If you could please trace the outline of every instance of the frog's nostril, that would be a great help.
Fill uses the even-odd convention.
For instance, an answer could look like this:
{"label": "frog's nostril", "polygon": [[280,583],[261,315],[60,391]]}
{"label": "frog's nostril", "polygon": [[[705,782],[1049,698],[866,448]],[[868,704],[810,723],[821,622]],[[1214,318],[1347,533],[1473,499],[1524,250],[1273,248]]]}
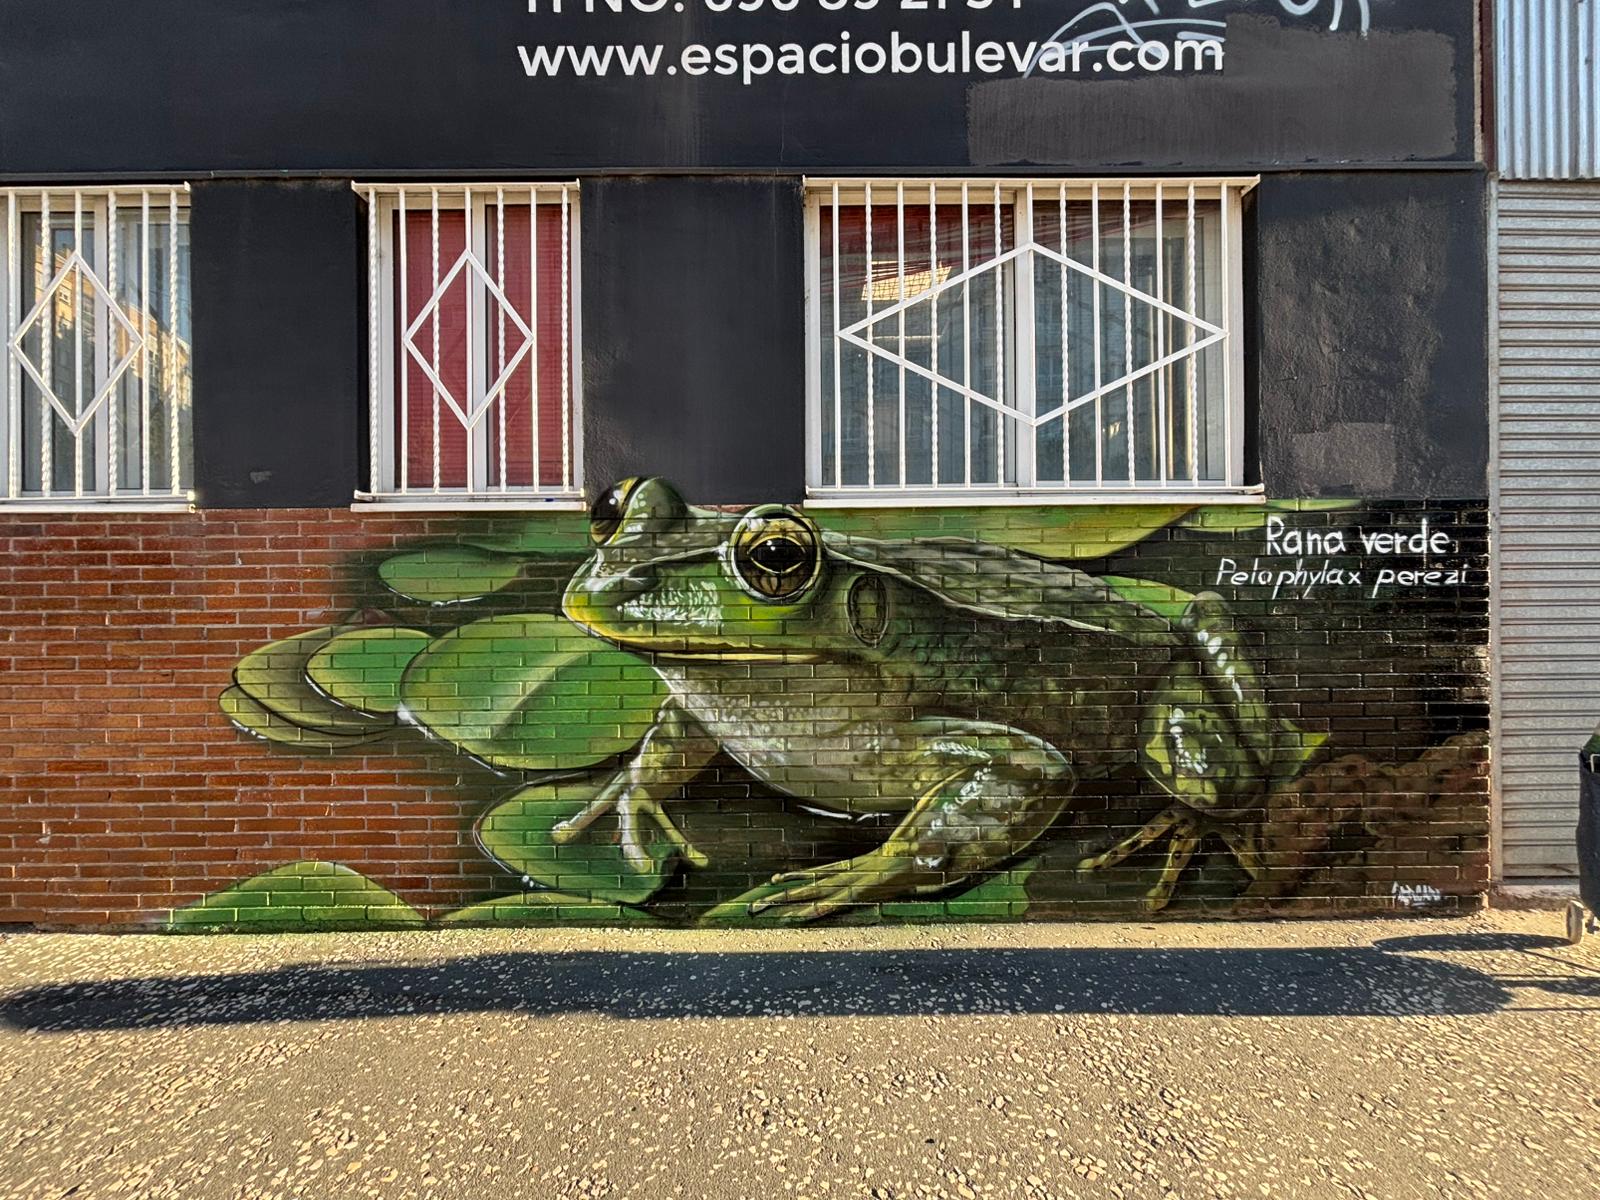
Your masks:
{"label": "frog's nostril", "polygon": [[562,600],[562,611],[568,619],[584,627],[597,630],[610,627],[622,607],[647,592],[655,583],[654,573],[647,568],[631,570],[614,574],[585,573],[573,579],[568,585]]}
{"label": "frog's nostril", "polygon": [[655,585],[655,573],[648,568],[637,567],[630,570],[607,576],[590,578],[586,589],[595,603],[607,609],[614,609],[635,599],[649,591]]}

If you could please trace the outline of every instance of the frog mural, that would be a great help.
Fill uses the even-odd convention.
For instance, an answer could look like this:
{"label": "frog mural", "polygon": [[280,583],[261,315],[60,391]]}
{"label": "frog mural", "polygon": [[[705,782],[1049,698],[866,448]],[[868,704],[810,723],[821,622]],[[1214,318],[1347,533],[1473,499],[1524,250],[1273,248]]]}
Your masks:
{"label": "frog mural", "polygon": [[[1216,831],[1251,874],[1260,866],[1249,821],[1270,783],[1303,763],[1307,749],[1295,730],[1270,718],[1257,680],[1216,597],[1196,597],[1174,621],[1078,570],[1007,549],[958,539],[888,541],[827,533],[796,509],[768,505],[734,516],[689,508],[669,485],[653,479],[620,483],[599,499],[593,518],[594,551],[566,589],[562,610],[573,623],[650,661],[669,689],[648,735],[588,807],[556,829],[557,840],[575,838],[603,813],[617,812],[625,859],[642,871],[651,862],[639,832],[650,821],[692,862],[701,860],[662,807],[720,749],[782,794],[843,814],[894,813],[903,818],[880,847],[858,857],[776,877],[786,888],[751,905],[807,921],[853,905],[955,888],[1017,856],[1051,826],[1077,789],[1135,760],[1175,798],[1171,807],[1082,866],[1112,865],[1157,837],[1169,842],[1164,868],[1147,896],[1152,908],[1163,907],[1204,832]],[[1142,710],[1131,721],[1106,720],[1121,694]],[[1027,670],[1049,654],[1068,668],[1060,673]]]}
{"label": "frog mural", "polygon": [[[1092,574],[1051,557],[965,536],[890,537],[825,527],[796,507],[764,505],[736,513],[690,506],[662,479],[634,479],[605,490],[589,514],[587,553],[541,612],[518,610],[514,584],[559,547],[511,547],[492,539],[392,556],[378,568],[389,590],[434,616],[458,610],[472,618],[439,632],[372,612],[262,648],[241,663],[221,706],[238,727],[266,740],[331,751],[419,733],[496,772],[506,790],[479,812],[471,831],[484,856],[521,881],[520,891],[458,910],[450,919],[662,920],[669,882],[678,890],[678,919],[796,923],[831,917],[1019,916],[1028,910],[1023,882],[1045,857],[1084,894],[1120,892],[1126,911],[1163,911],[1185,885],[1201,893],[1199,857],[1235,892],[1273,888],[1263,837],[1270,801],[1317,763],[1326,734],[1302,730],[1273,709],[1264,672],[1223,598],[1111,573]],[[827,833],[801,843],[767,874],[739,873],[738,794],[709,806],[722,820],[716,846],[706,848],[680,817],[706,783],[733,772],[807,821],[848,826],[851,852],[831,858]],[[177,913],[175,925],[210,925],[296,874],[333,896],[356,889],[368,915],[416,916],[400,899],[329,863],[291,865]],[[471,611],[500,595],[501,611]]]}

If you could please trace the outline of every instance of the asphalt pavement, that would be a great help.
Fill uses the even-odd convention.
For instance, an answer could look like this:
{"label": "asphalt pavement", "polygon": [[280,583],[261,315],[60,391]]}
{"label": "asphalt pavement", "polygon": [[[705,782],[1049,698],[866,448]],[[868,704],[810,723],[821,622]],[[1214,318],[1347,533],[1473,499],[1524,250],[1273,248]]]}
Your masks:
{"label": "asphalt pavement", "polygon": [[250,936],[0,934],[0,1198],[494,1198],[1046,1198],[1429,1197],[1570,1200],[1600,1196],[1600,938],[1567,946],[1557,912],[1495,912],[1455,920],[836,928],[795,931],[477,930]]}

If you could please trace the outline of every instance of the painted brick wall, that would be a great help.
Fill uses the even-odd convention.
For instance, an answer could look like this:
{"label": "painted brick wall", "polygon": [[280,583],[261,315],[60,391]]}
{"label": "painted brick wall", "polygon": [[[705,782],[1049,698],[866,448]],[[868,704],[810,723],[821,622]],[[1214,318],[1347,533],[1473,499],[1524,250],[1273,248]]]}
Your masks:
{"label": "painted brick wall", "polygon": [[[580,515],[464,519],[316,510],[0,517],[0,921],[97,927],[260,926],[454,919],[768,922],[816,919],[1055,918],[1473,907],[1488,884],[1486,524],[1481,500],[1195,509],[1140,507],[814,513],[687,510],[664,484],[622,496],[598,552]],[[606,790],[632,764],[633,804]],[[773,884],[774,874],[851,865]],[[678,714],[651,728],[669,696]],[[633,648],[610,648],[583,624]]]}

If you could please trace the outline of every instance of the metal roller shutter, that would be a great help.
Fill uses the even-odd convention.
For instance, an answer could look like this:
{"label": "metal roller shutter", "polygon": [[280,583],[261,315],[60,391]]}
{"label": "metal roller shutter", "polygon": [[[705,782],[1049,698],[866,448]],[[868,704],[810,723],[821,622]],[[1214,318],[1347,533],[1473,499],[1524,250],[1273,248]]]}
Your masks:
{"label": "metal roller shutter", "polygon": [[1575,874],[1577,752],[1600,720],[1600,183],[1506,183],[1500,185],[1498,203],[1499,418],[1497,425],[1498,712],[1503,874],[1509,879]]}

